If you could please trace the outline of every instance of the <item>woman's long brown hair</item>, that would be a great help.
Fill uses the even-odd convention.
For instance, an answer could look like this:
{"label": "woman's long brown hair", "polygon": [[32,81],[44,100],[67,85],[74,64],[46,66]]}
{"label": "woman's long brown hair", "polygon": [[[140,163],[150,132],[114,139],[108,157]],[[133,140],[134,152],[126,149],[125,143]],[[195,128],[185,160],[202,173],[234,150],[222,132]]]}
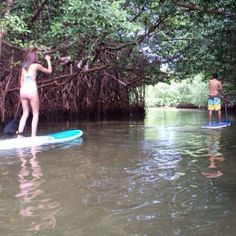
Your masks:
{"label": "woman's long brown hair", "polygon": [[38,63],[39,62],[38,57],[36,53],[37,52],[32,51],[28,52],[23,62],[23,67],[27,72],[31,64],[36,63]]}

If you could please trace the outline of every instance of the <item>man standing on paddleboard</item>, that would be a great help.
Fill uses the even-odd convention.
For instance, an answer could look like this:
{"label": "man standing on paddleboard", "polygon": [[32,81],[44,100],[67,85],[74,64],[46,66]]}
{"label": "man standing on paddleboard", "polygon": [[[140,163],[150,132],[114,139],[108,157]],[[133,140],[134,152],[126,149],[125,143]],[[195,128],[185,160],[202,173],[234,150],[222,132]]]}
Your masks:
{"label": "man standing on paddleboard", "polygon": [[212,119],[212,111],[214,111],[214,110],[218,112],[218,120],[220,124],[221,122],[221,98],[225,97],[224,96],[223,86],[221,82],[218,79],[218,75],[217,73],[213,73],[211,78],[209,81],[209,91],[208,106],[208,110],[209,122],[211,125]]}

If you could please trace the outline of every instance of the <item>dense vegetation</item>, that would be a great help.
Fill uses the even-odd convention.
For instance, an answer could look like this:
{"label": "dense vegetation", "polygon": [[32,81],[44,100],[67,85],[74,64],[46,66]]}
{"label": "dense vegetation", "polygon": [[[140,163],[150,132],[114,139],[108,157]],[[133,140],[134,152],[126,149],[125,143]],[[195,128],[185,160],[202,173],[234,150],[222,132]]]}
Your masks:
{"label": "dense vegetation", "polygon": [[[236,86],[235,74],[236,48],[235,42],[236,34],[236,4],[235,0],[213,1],[195,0],[191,1],[179,0],[98,0],[31,0],[3,0],[0,4],[1,21],[0,26],[0,102],[1,112],[0,117],[2,121],[16,113],[19,107],[18,99],[20,62],[27,48],[36,48],[42,56],[48,54],[52,55],[54,72],[52,76],[39,79],[42,114],[50,111],[54,114],[58,112],[102,117],[109,114],[125,114],[144,113],[145,85],[154,85],[159,82],[169,82],[173,79],[178,80],[190,79],[200,73],[206,80],[213,71],[219,72],[221,78],[228,83],[227,90],[232,92]],[[168,69],[164,72],[160,69],[164,66]]]}
{"label": "dense vegetation", "polygon": [[206,107],[206,104],[208,95],[208,84],[202,80],[201,76],[197,76],[191,81],[187,79],[179,82],[172,80],[170,84],[161,82],[153,86],[147,86],[146,91],[146,104],[148,107],[163,106],[171,106],[185,108],[202,108]]}

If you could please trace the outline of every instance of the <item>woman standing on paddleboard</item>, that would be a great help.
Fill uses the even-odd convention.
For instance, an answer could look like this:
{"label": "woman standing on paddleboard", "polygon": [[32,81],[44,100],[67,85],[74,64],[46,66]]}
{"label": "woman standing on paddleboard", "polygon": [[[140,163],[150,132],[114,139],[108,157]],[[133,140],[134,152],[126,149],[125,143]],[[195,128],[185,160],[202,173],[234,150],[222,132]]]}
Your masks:
{"label": "woman standing on paddleboard", "polygon": [[52,72],[51,59],[49,55],[45,56],[45,58],[47,62],[47,68],[43,67],[39,62],[36,52],[32,51],[31,51],[26,55],[22,68],[20,82],[20,96],[23,112],[19,125],[18,130],[17,132],[18,136],[22,135],[27,119],[29,115],[30,107],[31,105],[33,116],[31,126],[31,135],[32,137],[36,136],[37,129],[39,116],[39,98],[36,80],[37,76],[37,73],[41,71],[42,72],[49,74],[53,73]]}

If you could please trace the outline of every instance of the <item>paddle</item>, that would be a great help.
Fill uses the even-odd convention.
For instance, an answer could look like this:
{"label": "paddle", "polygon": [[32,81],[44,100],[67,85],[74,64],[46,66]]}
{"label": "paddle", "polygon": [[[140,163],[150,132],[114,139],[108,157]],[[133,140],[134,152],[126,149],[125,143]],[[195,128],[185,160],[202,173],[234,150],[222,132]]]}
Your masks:
{"label": "paddle", "polygon": [[225,110],[225,116],[227,122],[228,120],[227,107],[226,102],[226,100],[224,104]]}
{"label": "paddle", "polygon": [[16,134],[17,128],[18,130],[18,125],[19,121],[18,117],[15,117],[15,118],[11,120],[11,121],[6,124],[3,130],[3,134],[8,135],[12,135]]}
{"label": "paddle", "polygon": [[225,122],[229,124],[227,125],[230,126],[231,125],[231,121],[229,120],[228,119],[227,106],[227,101],[228,100],[224,99],[224,103],[225,115]]}
{"label": "paddle", "polygon": [[19,117],[18,117],[20,106],[21,104],[19,100],[16,113],[14,117],[11,121],[6,124],[3,130],[3,134],[8,135],[12,135],[16,134],[17,128],[18,130]]}

